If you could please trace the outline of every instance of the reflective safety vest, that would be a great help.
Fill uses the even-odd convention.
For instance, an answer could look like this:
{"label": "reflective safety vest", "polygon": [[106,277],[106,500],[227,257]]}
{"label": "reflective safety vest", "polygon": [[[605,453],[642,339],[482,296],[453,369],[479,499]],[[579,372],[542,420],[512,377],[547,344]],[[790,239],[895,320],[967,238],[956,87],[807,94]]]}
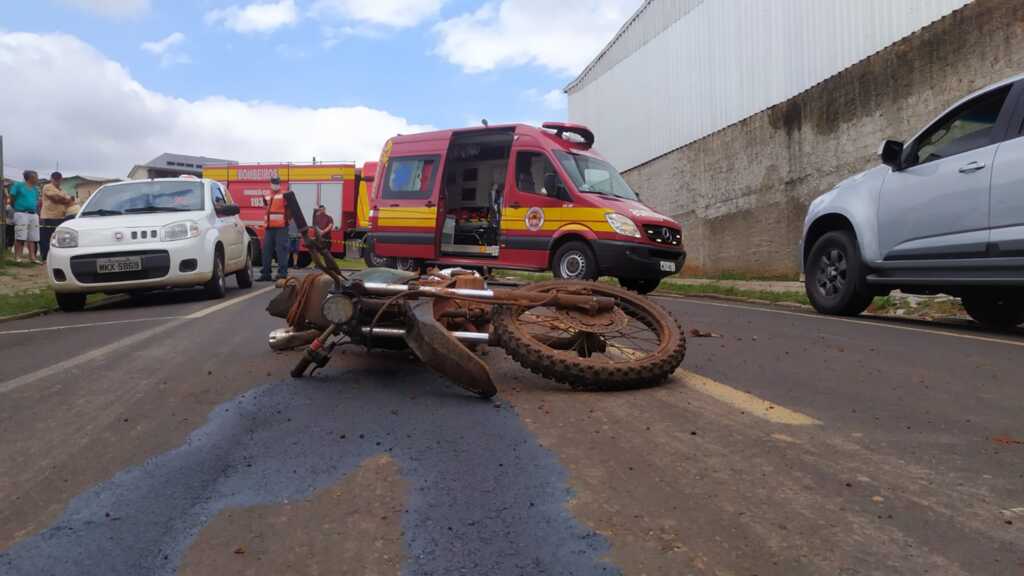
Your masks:
{"label": "reflective safety vest", "polygon": [[287,226],[286,215],[286,206],[283,192],[277,192],[272,194],[270,200],[267,204],[267,209],[264,223],[266,228],[283,228]]}

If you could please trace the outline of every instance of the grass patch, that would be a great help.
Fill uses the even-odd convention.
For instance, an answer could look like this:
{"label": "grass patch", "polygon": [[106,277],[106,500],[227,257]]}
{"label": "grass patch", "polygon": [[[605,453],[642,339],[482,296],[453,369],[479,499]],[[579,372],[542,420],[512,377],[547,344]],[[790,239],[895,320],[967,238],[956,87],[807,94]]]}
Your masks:
{"label": "grass patch", "polygon": [[365,262],[361,259],[335,259],[339,267],[343,269],[353,269],[360,270],[366,268]]}
{"label": "grass patch", "polygon": [[0,317],[10,316],[30,312],[41,310],[48,310],[56,307],[56,300],[53,291],[49,289],[37,289],[35,290],[29,290],[7,295],[0,295]]}
{"label": "grass patch", "polygon": [[754,275],[735,272],[725,272],[721,274],[703,277],[709,280],[734,281],[753,281],[776,282],[784,281],[786,282],[799,281],[799,276],[773,275]]}
{"label": "grass patch", "polygon": [[722,296],[758,300],[773,303],[796,303],[806,305],[811,304],[804,292],[780,292],[739,288],[732,286],[712,283],[699,285],[670,282],[662,282],[657,291],[675,294],[686,295],[705,295]]}

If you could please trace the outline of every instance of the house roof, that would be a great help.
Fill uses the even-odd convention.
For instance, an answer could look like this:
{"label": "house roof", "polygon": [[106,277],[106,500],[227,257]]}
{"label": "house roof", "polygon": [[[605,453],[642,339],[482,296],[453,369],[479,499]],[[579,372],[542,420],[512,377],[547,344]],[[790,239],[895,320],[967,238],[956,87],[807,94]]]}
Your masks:
{"label": "house roof", "polygon": [[210,164],[217,164],[221,165],[228,164],[237,164],[237,162],[223,159],[201,156],[195,156],[170,153],[165,153],[140,166],[149,168],[179,170],[189,170],[201,172],[204,166]]}

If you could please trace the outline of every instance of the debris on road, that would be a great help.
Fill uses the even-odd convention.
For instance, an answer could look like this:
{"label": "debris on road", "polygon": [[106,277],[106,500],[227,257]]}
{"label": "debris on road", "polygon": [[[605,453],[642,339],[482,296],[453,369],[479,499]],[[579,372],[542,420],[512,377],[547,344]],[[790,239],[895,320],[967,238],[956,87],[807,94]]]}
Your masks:
{"label": "debris on road", "polygon": [[722,335],[712,332],[708,331],[704,331],[694,328],[689,331],[690,336],[697,338],[722,338]]}
{"label": "debris on road", "polygon": [[996,436],[991,438],[992,441],[998,444],[1007,445],[1024,445],[1024,439],[1013,438],[1005,435],[1000,436]]}

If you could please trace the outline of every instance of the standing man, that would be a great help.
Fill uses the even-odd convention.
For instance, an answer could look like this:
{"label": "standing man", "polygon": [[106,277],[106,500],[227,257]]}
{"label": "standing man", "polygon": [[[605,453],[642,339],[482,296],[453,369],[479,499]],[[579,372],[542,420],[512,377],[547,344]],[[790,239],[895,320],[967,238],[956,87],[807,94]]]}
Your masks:
{"label": "standing man", "polygon": [[276,257],[278,264],[278,278],[287,278],[289,261],[288,246],[288,223],[291,219],[288,212],[281,186],[280,178],[276,175],[271,178],[271,194],[267,196],[264,229],[265,234],[262,255],[262,270],[258,281],[265,282],[271,281],[271,258]]}
{"label": "standing man", "polygon": [[333,218],[327,213],[324,205],[319,205],[314,216],[313,225],[319,233],[322,244],[329,250],[331,246],[331,236],[334,226]]}
{"label": "standing man", "polygon": [[291,262],[291,266],[295,268],[299,268],[299,247],[301,236],[294,220],[289,220],[288,233],[289,257]]}
{"label": "standing man", "polygon": [[41,219],[40,228],[40,252],[42,260],[46,260],[49,251],[50,239],[56,227],[64,221],[67,215],[67,209],[76,202],[72,197],[63,192],[61,188],[62,176],[61,172],[52,172],[50,182],[42,188],[42,206],[40,214]]}
{"label": "standing man", "polygon": [[34,263],[39,263],[36,252],[36,246],[39,240],[39,217],[37,212],[39,200],[38,175],[35,171],[26,170],[23,174],[24,181],[14,183],[11,187],[10,194],[12,206],[14,210],[15,261],[20,263],[23,247],[28,253],[28,259]]}

